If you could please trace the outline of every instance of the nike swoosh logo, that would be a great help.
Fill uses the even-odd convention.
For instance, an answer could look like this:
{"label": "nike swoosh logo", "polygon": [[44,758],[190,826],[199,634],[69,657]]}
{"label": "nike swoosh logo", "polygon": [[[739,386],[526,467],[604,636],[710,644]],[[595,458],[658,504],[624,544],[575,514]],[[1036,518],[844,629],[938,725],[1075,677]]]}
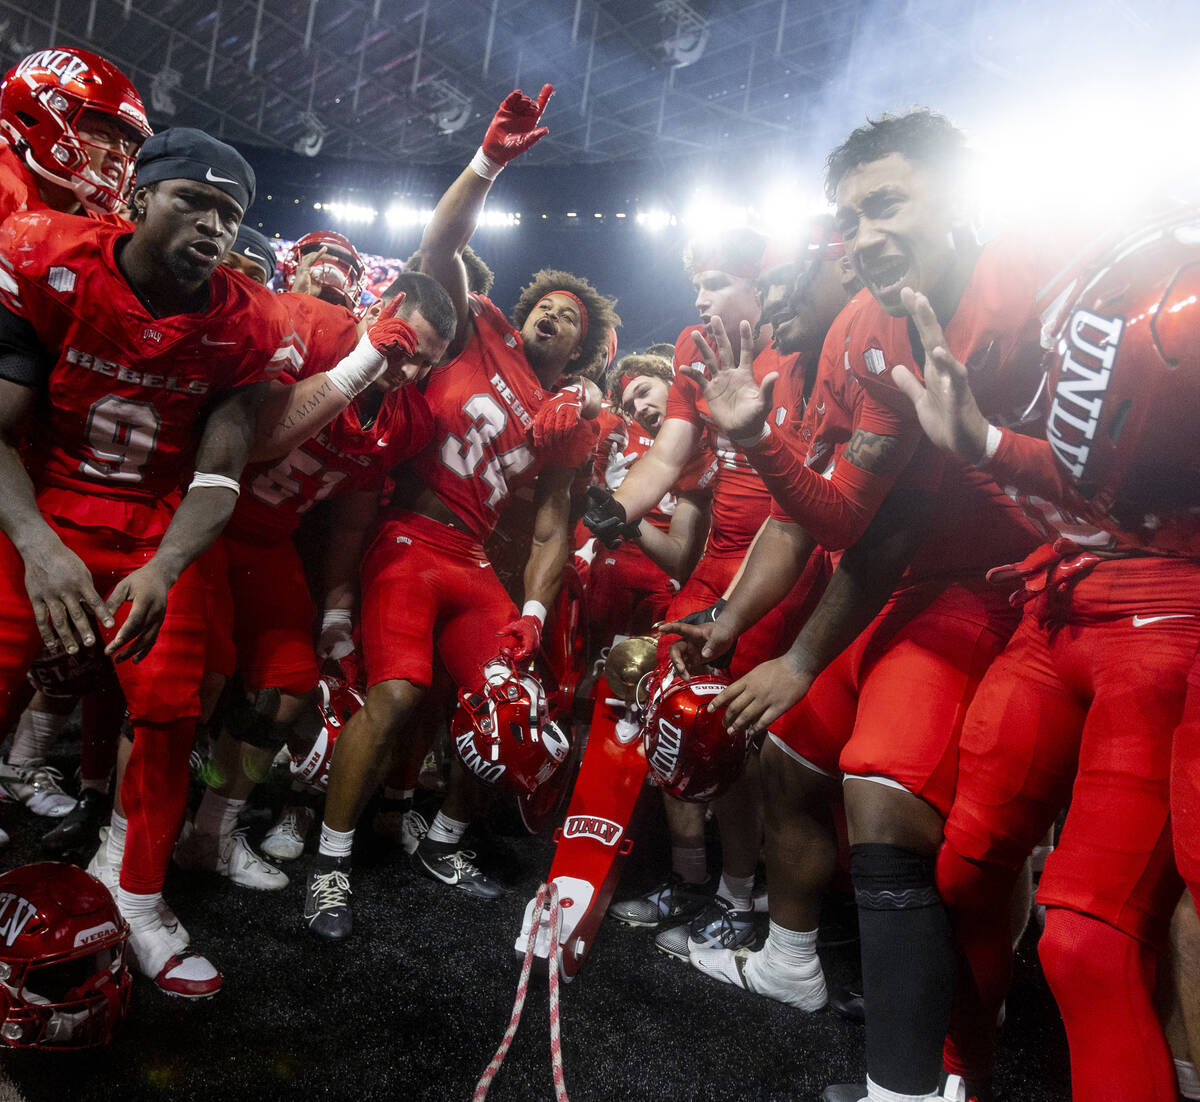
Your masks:
{"label": "nike swoosh logo", "polygon": [[271,261],[267,258],[256,252],[251,249],[245,249],[244,254],[263,263],[271,263]]}
{"label": "nike swoosh logo", "polygon": [[207,333],[201,336],[201,342],[203,345],[214,346],[232,346],[236,344],[236,341],[215,341],[208,338]]}
{"label": "nike swoosh logo", "polygon": [[1166,614],[1151,616],[1143,616],[1136,614],[1132,618],[1133,627],[1142,627],[1160,621],[1181,618],[1192,618],[1196,614]]}
{"label": "nike swoosh logo", "polygon": [[206,180],[213,183],[222,183],[239,184],[238,180],[223,177],[215,175],[210,167],[206,171]]}

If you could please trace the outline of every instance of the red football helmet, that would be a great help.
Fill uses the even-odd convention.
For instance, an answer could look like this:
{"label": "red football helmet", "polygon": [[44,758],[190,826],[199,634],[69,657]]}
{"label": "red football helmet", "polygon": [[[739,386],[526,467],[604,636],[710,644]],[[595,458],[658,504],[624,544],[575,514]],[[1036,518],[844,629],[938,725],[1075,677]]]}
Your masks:
{"label": "red football helmet", "polygon": [[336,741],[346,723],[365,704],[362,695],[351,686],[336,678],[324,674],[319,682],[317,706],[319,729],[310,749],[301,756],[292,755],[291,772],[294,778],[313,791],[323,794],[327,788],[330,769]]}
{"label": "red football helmet", "polygon": [[98,641],[91,647],[81,647],[78,653],[72,655],[60,646],[54,653],[44,647],[28,670],[28,678],[35,688],[49,696],[64,697],[82,696],[94,691],[107,682],[112,673],[112,662],[104,655],[104,641]]}
{"label": "red football helmet", "polygon": [[354,245],[344,236],[332,231],[313,231],[300,238],[285,255],[281,267],[284,289],[291,291],[302,256],[325,247],[326,255],[320,263],[313,266],[309,272],[316,296],[347,308],[357,314],[361,312],[361,298],[366,279],[365,265]]}
{"label": "red football helmet", "polygon": [[707,704],[730,684],[729,676],[719,671],[684,678],[676,674],[670,662],[666,660],[649,678],[647,711],[641,728],[647,761],[662,791],[678,799],[699,802],[710,801],[726,790],[742,773],[752,743],[748,731],[730,732],[724,728],[724,711],[707,712]]}
{"label": "red football helmet", "polygon": [[518,793],[531,793],[552,776],[567,756],[570,742],[562,729],[549,716],[546,695],[538,678],[529,672],[519,670],[506,660],[498,658],[488,662],[483,671],[484,682],[479,693],[459,692],[459,705],[451,721],[451,734],[463,764],[478,778],[488,784],[504,787]]}
{"label": "red football helmet", "polygon": [[[152,133],[140,97],[129,79],[112,63],[92,53],[74,48],[45,49],[25,57],[7,74],[0,88],[0,127],[30,170],[54,184],[71,190],[86,208],[101,215],[115,212],[125,198],[132,178],[137,149]],[[86,126],[81,127],[85,111],[110,117],[128,134],[129,142],[123,150],[111,152],[118,160],[112,175],[102,175],[93,169],[90,158],[96,149],[110,150],[108,143],[85,136]]]}
{"label": "red football helmet", "polygon": [[1200,406],[1200,212],[1148,224],[1089,263],[1072,288],[1051,332],[1046,437],[1077,492],[1077,500],[1063,504],[1100,527],[1117,527],[1162,550],[1187,550],[1200,534],[1200,438],[1195,415]]}
{"label": "red football helmet", "polygon": [[125,944],[130,931],[107,888],[98,880],[71,864],[45,862],[13,869],[0,877],[0,1043],[13,1048],[77,1049],[109,1043],[119,1028],[127,1010],[131,983],[125,959]]}

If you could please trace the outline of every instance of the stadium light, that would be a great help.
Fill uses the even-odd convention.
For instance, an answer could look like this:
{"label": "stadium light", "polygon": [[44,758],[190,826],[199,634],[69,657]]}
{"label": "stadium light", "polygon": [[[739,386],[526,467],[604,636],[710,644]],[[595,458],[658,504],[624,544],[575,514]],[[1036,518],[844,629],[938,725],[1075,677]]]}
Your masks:
{"label": "stadium light", "polygon": [[375,208],[362,204],[335,202],[325,202],[322,209],[326,211],[337,221],[356,223],[370,223],[376,219],[378,212]]}
{"label": "stadium light", "polygon": [[675,217],[666,210],[659,208],[653,208],[643,211],[638,211],[635,217],[636,224],[651,232],[658,232],[676,223]]}

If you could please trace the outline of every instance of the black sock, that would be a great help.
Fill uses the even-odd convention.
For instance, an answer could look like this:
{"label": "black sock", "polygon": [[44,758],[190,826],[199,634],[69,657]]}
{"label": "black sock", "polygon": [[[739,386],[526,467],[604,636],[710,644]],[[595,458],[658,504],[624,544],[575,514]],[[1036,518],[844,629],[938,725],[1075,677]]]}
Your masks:
{"label": "black sock", "polygon": [[873,1082],[897,1093],[919,1095],[937,1090],[942,1064],[942,1049],[952,1005],[955,965],[954,943],[948,917],[934,883],[935,856],[884,843],[851,846],[851,871],[859,913],[866,1026],[867,1071]]}

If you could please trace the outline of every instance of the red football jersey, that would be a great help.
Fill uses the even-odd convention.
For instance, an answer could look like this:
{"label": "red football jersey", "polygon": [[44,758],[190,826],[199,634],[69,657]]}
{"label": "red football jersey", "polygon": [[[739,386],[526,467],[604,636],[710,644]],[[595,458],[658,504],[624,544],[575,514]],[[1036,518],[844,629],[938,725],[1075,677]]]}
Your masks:
{"label": "red football jersey", "polygon": [[531,486],[543,466],[552,465],[545,455],[536,455],[526,441],[526,430],[548,395],[525,359],[521,335],[488,298],[474,294],[469,298],[474,331],[459,356],[431,372],[424,391],[434,422],[432,443],[410,461],[413,471],[461,519],[466,522],[482,544],[495,527],[506,501],[522,487]]}
{"label": "red football jersey", "polygon": [[[242,493],[226,531],[244,542],[270,543],[289,536],[297,527],[300,517],[319,501],[331,496],[369,490],[381,490],[392,467],[420,451],[432,437],[433,419],[425,399],[416,386],[410,385],[388,391],[374,419],[364,428],[355,401],[315,435],[281,459],[247,466],[242,478]],[[352,349],[359,338],[353,316],[344,308],[309,295],[288,293],[276,297],[289,311],[295,327],[293,348],[302,365],[292,374],[297,381],[328,370]]]}
{"label": "red football jersey", "polygon": [[212,275],[209,307],[202,313],[154,318],[119,272],[113,251],[129,227],[50,212],[13,214],[0,229],[0,303],[29,322],[54,361],[48,380],[49,398],[34,436],[29,471],[38,491],[59,488],[100,498],[155,505],[176,498],[189,473],[207,409],[222,392],[263,379],[288,362],[287,323],[272,294],[221,266]]}
{"label": "red football jersey", "polygon": [[[718,430],[710,416],[698,382],[679,368],[700,362],[691,333],[704,331],[704,326],[690,326],[682,332],[676,342],[674,362],[676,377],[670,390],[666,417],[684,420],[705,430],[714,460],[712,523],[707,549],[717,553],[735,553],[746,549],[770,512],[771,497],[762,480],[743,452]],[[769,346],[754,359],[754,375],[759,382],[771,372],[789,373],[792,357],[783,357]]]}

